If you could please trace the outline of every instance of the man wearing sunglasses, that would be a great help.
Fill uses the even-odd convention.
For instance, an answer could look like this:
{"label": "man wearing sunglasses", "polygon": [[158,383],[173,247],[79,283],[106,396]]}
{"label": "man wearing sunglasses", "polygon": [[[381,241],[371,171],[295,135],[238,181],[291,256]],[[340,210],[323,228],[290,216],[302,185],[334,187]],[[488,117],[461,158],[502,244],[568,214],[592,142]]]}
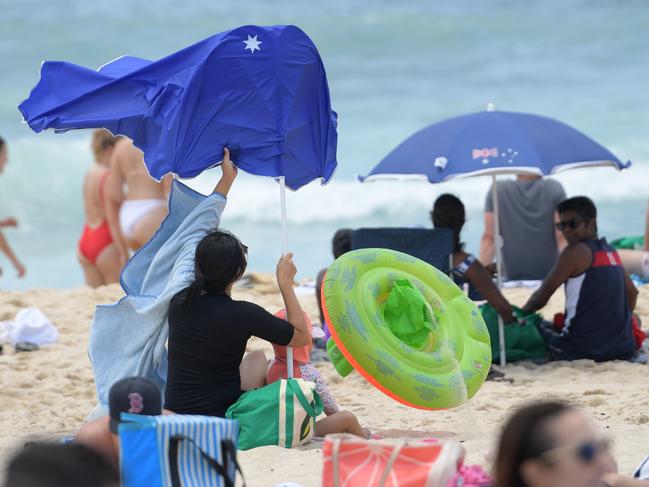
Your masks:
{"label": "man wearing sunglasses", "polygon": [[636,347],[632,332],[631,314],[635,306],[638,292],[622,266],[617,252],[602,238],[598,238],[595,204],[587,197],[574,197],[561,202],[557,208],[559,219],[555,226],[563,235],[568,243],[551,272],[544,280],[541,286],[530,298],[522,309],[527,312],[537,311],[545,305],[558,287],[565,283],[565,321],[561,333],[556,333],[548,328],[542,327],[541,331],[544,335],[551,356],[558,360],[592,359],[598,361],[621,359],[630,359],[634,354]]}

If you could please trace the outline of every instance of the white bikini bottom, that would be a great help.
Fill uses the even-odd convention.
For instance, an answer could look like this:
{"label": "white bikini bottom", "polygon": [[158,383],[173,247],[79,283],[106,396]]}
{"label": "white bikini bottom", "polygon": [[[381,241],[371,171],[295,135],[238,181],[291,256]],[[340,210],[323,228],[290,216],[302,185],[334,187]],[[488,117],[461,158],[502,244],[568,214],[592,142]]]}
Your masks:
{"label": "white bikini bottom", "polygon": [[167,205],[167,201],[163,199],[138,199],[136,200],[124,200],[120,208],[119,217],[121,230],[123,235],[128,238],[133,238],[135,226],[142,217],[148,213],[160,207]]}

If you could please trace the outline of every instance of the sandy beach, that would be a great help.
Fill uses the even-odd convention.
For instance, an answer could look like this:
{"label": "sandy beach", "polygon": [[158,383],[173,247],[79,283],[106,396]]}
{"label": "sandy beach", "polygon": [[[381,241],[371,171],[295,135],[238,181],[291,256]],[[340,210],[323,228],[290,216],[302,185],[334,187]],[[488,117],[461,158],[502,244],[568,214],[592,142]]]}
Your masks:
{"label": "sandy beach", "polygon": [[[649,387],[649,366],[623,362],[595,363],[591,361],[559,362],[541,366],[525,363],[507,366],[504,370],[511,382],[487,382],[469,404],[454,410],[427,412],[408,408],[395,402],[375,389],[356,373],[342,380],[329,363],[318,364],[341,407],[357,414],[365,426],[388,438],[410,438],[453,435],[467,448],[467,462],[489,467],[489,458],[501,424],[512,409],[525,402],[552,397],[566,399],[584,408],[591,414],[599,428],[614,441],[613,451],[622,473],[630,473],[649,451],[645,437],[649,437],[649,411],[645,394]],[[33,437],[58,437],[74,433],[83,423],[87,414],[96,403],[92,370],[87,355],[88,331],[96,304],[113,302],[122,295],[121,287],[114,285],[97,289],[39,290],[0,293],[0,320],[11,320],[19,309],[30,306],[39,308],[55,323],[60,333],[59,342],[32,353],[15,353],[10,345],[0,357],[0,425],[0,459],[3,463],[14,447]],[[277,447],[266,447],[240,453],[240,460],[248,485],[262,487],[290,480],[309,486],[320,486],[322,442],[315,441],[303,449],[287,450]],[[234,297],[255,302],[274,312],[281,307],[281,298],[270,275],[253,275],[249,287],[235,288]],[[637,311],[646,323],[649,318],[649,289],[640,289]],[[560,290],[542,311],[547,318],[563,308],[563,294]],[[306,311],[313,317],[317,317],[317,305],[314,295],[301,295],[300,299]],[[504,292],[514,304],[523,304],[530,290],[515,289]],[[263,348],[269,356],[271,349],[257,340],[250,340],[249,349]]]}

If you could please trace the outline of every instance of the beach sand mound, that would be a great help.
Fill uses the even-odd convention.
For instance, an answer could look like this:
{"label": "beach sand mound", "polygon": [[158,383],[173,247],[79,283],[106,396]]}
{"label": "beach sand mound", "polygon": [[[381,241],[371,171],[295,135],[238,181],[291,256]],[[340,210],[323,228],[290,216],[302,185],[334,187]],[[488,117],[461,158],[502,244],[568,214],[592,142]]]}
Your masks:
{"label": "beach sand mound", "polygon": [[[649,451],[645,438],[649,437],[649,411],[646,398],[649,387],[649,367],[625,362],[595,363],[591,361],[559,362],[541,366],[525,363],[506,366],[504,370],[511,381],[487,382],[469,404],[451,411],[424,411],[412,409],[395,402],[375,389],[356,373],[342,380],[329,363],[317,363],[341,407],[353,411],[372,431],[389,438],[418,438],[452,436],[462,441],[468,453],[467,461],[488,467],[490,455],[503,421],[513,409],[525,402],[554,397],[569,400],[587,410],[604,433],[611,437],[621,473],[630,473]],[[38,307],[55,323],[60,333],[58,343],[34,352],[14,353],[12,346],[6,346],[0,361],[0,460],[3,464],[12,448],[35,436],[55,438],[71,434],[81,426],[95,403],[93,375],[87,354],[88,333],[95,305],[114,302],[123,294],[118,285],[95,289],[39,290],[0,293],[0,320],[10,320],[20,308]],[[268,486],[288,479],[310,487],[320,485],[322,442],[315,441],[304,448],[288,450],[277,447],[266,447],[240,453],[240,460],[249,486]],[[246,281],[248,285],[235,288],[234,298],[254,301],[273,313],[283,306],[271,276],[256,275]],[[649,324],[649,289],[641,289],[637,310],[645,322]],[[548,319],[564,305],[559,291],[543,311]],[[529,290],[513,289],[505,292],[514,304],[522,304],[529,295]],[[314,318],[318,316],[315,296],[299,296],[307,312]],[[270,358],[273,349],[255,338],[249,344],[250,349],[263,348]]]}

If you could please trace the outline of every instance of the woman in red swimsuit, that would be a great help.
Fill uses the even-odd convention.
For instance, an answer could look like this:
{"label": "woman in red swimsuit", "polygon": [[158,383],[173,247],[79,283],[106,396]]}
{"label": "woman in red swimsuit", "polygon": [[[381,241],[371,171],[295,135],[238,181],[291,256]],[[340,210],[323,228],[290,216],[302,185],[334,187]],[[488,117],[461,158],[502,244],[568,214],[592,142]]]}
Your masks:
{"label": "woman in red swimsuit", "polygon": [[93,131],[92,146],[95,157],[95,162],[90,170],[85,174],[83,193],[86,222],[78,245],[78,259],[83,269],[87,286],[93,287],[118,282],[121,269],[118,253],[111,234],[105,215],[104,190],[105,182],[108,175],[108,169],[110,158],[113,148],[119,137],[113,137],[109,131],[102,129]]}

